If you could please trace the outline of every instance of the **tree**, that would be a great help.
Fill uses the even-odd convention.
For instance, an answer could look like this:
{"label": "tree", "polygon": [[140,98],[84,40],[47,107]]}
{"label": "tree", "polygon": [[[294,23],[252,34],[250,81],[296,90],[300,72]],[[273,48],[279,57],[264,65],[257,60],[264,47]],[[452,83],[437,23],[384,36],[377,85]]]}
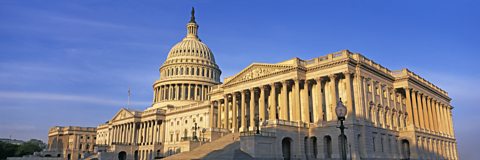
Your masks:
{"label": "tree", "polygon": [[31,155],[35,152],[43,151],[42,150],[41,144],[43,144],[43,142],[39,141],[42,143],[38,143],[38,141],[34,141],[30,140],[30,141],[24,143],[19,146],[16,152],[16,156],[20,156],[19,157],[26,155]]}
{"label": "tree", "polygon": [[19,146],[20,145],[10,144],[12,143],[1,142],[0,140],[0,160],[3,160],[7,158],[8,157],[12,157],[16,156],[15,154]]}

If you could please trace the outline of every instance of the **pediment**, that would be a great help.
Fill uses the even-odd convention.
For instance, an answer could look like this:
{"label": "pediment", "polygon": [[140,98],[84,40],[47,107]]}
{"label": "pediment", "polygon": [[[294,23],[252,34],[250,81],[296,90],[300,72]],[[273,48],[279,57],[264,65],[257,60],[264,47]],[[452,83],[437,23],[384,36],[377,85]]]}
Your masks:
{"label": "pediment", "polygon": [[270,64],[265,64],[255,63],[250,65],[237,74],[228,79],[224,84],[225,85],[234,84],[234,83],[246,81],[263,77],[287,70],[291,68],[293,68],[293,66],[286,65]]}
{"label": "pediment", "polygon": [[121,110],[117,112],[117,113],[112,119],[112,121],[116,121],[129,118],[134,117],[134,114],[130,111],[124,108],[121,109]]}

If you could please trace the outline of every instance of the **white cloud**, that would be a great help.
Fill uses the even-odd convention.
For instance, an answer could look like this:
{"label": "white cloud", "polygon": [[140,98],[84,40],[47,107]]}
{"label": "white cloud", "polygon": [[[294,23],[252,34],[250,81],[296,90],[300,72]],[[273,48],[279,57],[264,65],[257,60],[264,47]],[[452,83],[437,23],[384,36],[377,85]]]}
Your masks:
{"label": "white cloud", "polygon": [[[82,103],[87,103],[103,105],[115,105],[119,106],[121,105],[125,105],[125,100],[120,100],[112,99],[97,97],[86,96],[76,95],[72,95],[53,93],[30,92],[20,92],[4,91],[0,91],[0,99],[9,99],[30,100],[53,101],[62,101]],[[136,105],[147,106],[151,104],[151,102],[147,101],[131,101],[131,105]]]}

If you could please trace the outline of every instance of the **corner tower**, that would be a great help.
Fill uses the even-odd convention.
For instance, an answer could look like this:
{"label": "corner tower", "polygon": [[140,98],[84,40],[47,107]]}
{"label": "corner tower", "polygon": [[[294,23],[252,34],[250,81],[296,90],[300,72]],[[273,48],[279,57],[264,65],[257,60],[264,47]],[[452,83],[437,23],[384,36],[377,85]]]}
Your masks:
{"label": "corner tower", "polygon": [[201,101],[209,100],[208,94],[211,90],[211,86],[220,84],[220,76],[221,72],[215,61],[214,55],[207,45],[200,40],[198,36],[198,29],[199,27],[195,20],[195,12],[193,7],[192,9],[190,22],[186,24],[187,34],[182,40],[172,47],[165,62],[160,68],[160,78],[153,85],[154,95],[152,108],[162,108],[169,105],[178,106],[186,105]]}

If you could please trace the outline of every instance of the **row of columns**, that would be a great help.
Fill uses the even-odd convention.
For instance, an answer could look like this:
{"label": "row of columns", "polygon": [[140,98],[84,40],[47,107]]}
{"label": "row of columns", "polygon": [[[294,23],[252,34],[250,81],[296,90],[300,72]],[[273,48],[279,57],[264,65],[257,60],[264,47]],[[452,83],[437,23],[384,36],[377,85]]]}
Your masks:
{"label": "row of columns", "polygon": [[168,84],[159,86],[155,88],[154,89],[154,96],[153,101],[154,103],[163,101],[168,100],[188,100],[201,101],[209,99],[208,94],[210,88],[208,85],[194,84],[186,84],[180,83],[178,84]]}
{"label": "row of columns", "polygon": [[152,145],[161,142],[161,136],[164,131],[164,125],[162,125],[162,121],[154,120],[140,122],[136,123],[132,122],[112,126],[109,135],[111,136],[112,144],[116,144],[133,145],[137,144],[140,145]]}
{"label": "row of columns", "polygon": [[359,78],[359,88],[360,92],[363,96],[359,101],[366,108],[358,107],[358,111],[357,114],[359,117],[363,117],[366,121],[371,123],[377,127],[388,128],[394,130],[400,128],[406,127],[407,112],[404,109],[405,105],[402,100],[406,99],[395,89],[379,82],[366,77],[360,77],[356,76]]}
{"label": "row of columns", "polygon": [[447,141],[424,137],[417,137],[417,141],[419,153],[419,158],[422,159],[450,159],[455,160],[453,159],[458,159],[456,145],[456,143],[454,142]]}
{"label": "row of columns", "polygon": [[[225,94],[223,98],[212,101],[210,116],[211,117],[210,126],[229,129],[235,131],[239,130],[243,131],[254,129],[256,115],[260,121],[267,120],[274,120],[278,119],[282,120],[298,122],[315,122],[329,120],[337,120],[334,109],[339,99],[337,91],[337,81],[340,75],[347,81],[346,90],[347,98],[343,100],[348,108],[347,116],[354,120],[354,115],[352,99],[353,100],[351,72],[346,72],[341,75],[332,74],[327,77],[319,77],[307,80],[299,79],[291,79],[260,86]],[[330,105],[324,107],[326,98],[330,98]],[[324,89],[329,89],[330,96],[325,96]],[[327,80],[330,82],[328,87],[324,85]],[[315,101],[317,105],[309,104]],[[214,112],[216,107],[217,111],[215,116]],[[230,108],[234,111],[230,114]],[[330,118],[325,115],[328,114]]]}
{"label": "row of columns", "polygon": [[411,88],[405,88],[407,99],[407,109],[409,114],[408,117],[408,123],[413,125],[417,128],[428,131],[440,133],[450,136],[454,136],[453,129],[451,107],[448,105],[438,101],[432,98],[427,95],[415,90]]}
{"label": "row of columns", "polygon": [[210,78],[216,81],[220,80],[219,79],[219,74],[212,69],[200,68],[191,68],[185,67],[187,68],[179,67],[174,67],[176,68],[171,68],[165,69],[162,75],[165,75],[169,77],[174,76],[183,76],[185,75],[196,76],[194,75],[198,76]]}

